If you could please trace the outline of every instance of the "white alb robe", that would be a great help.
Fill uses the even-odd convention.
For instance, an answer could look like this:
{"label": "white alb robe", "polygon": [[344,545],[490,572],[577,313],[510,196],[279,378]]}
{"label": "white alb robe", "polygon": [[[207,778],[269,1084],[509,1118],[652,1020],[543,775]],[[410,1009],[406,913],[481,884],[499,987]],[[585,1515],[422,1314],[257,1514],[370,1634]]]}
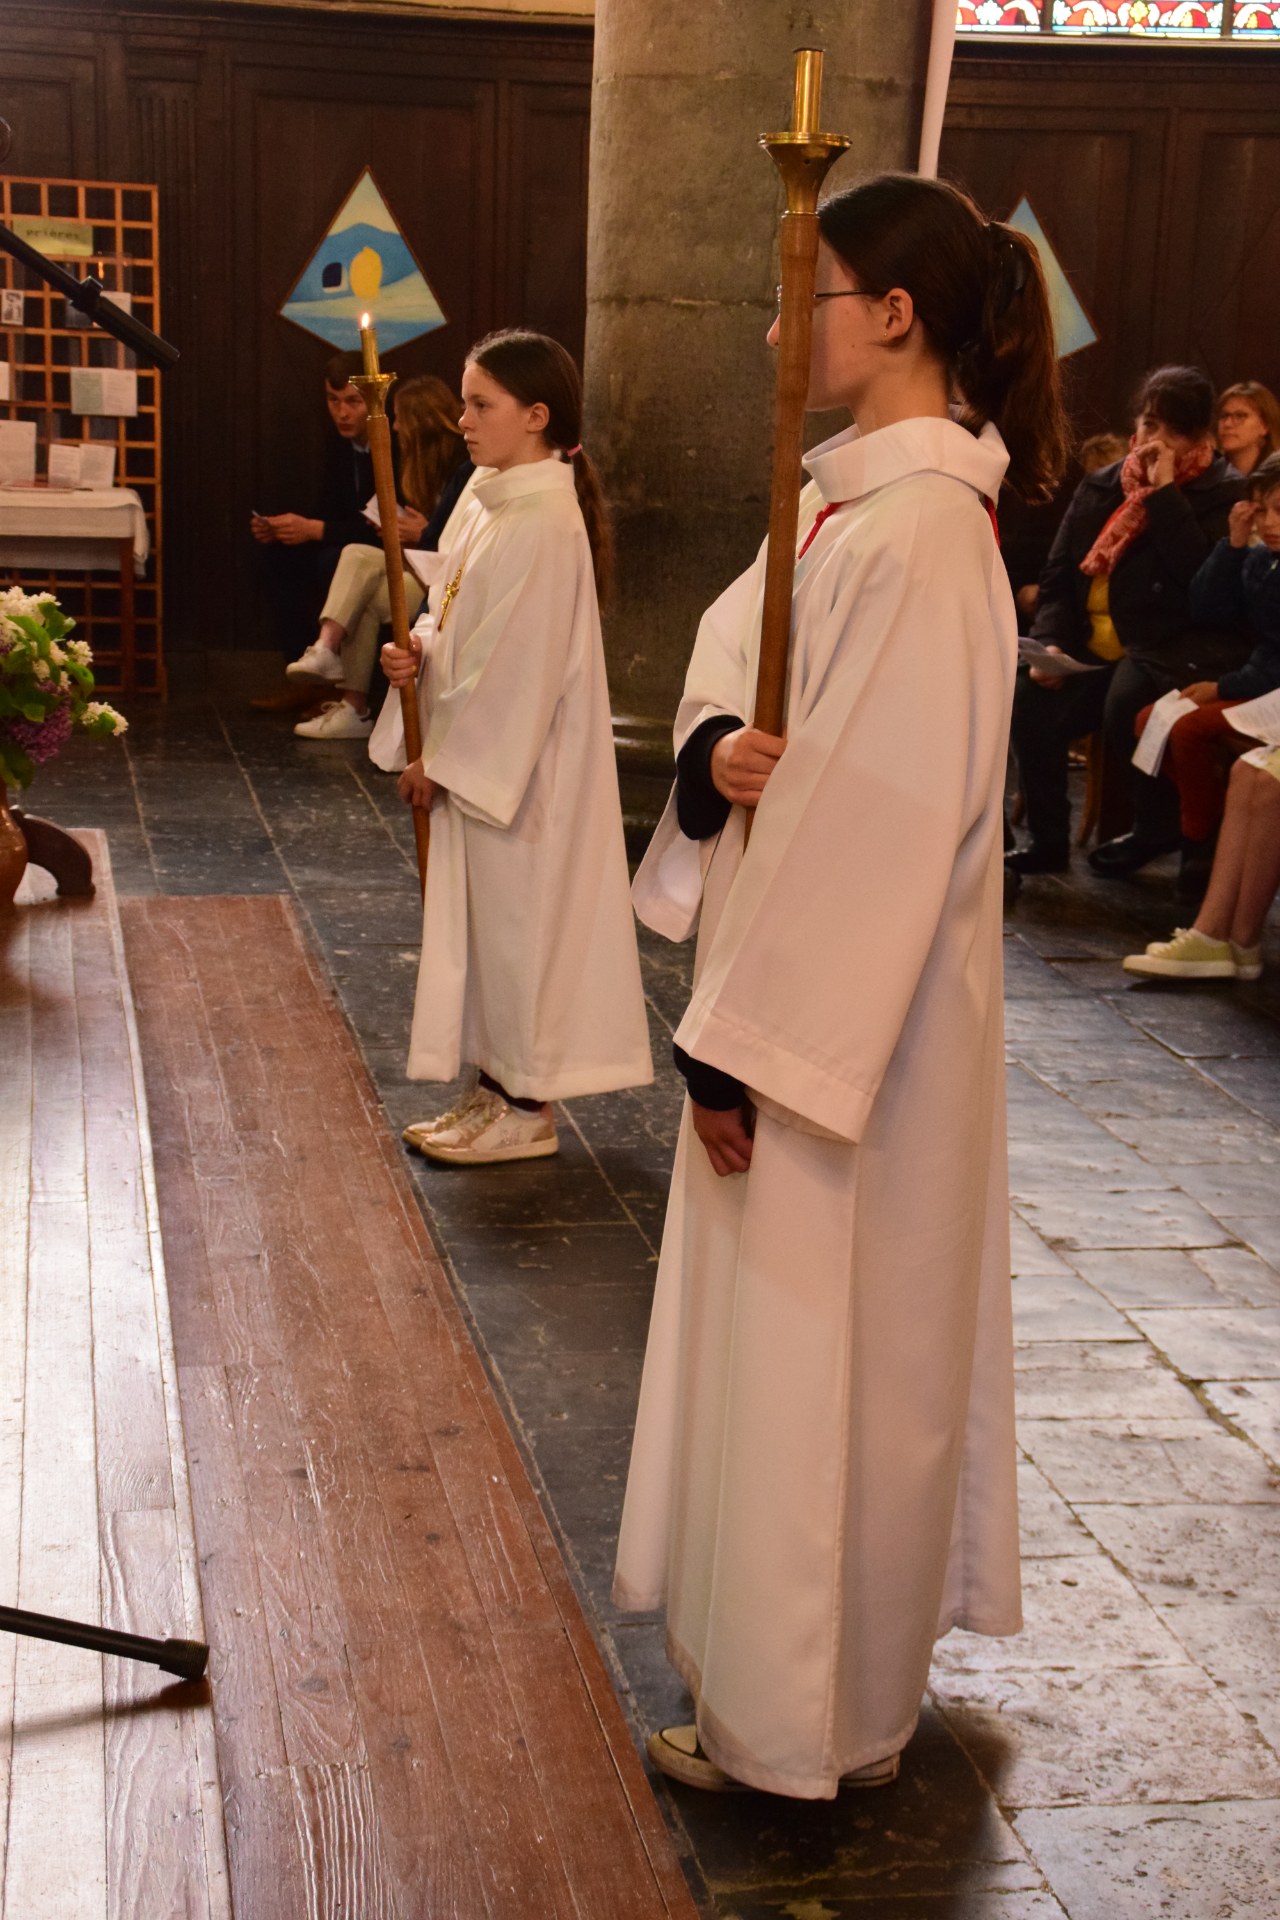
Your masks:
{"label": "white alb robe", "polygon": [[[841,1774],[899,1751],[915,1726],[935,1638],[954,1626],[1003,1635],[1020,1627],[1002,1032],[1002,793],[1016,650],[1015,612],[983,498],[994,500],[1008,459],[997,432],[924,419],[830,441],[809,456],[802,534],[824,503],[839,502],[797,567],[786,751],[765,789],[745,858],[739,809],[714,843],[684,840],[670,806],[633,889],[641,919],[679,940],[700,920],[694,996],[676,1038],[695,1057],[743,1079],[758,1110],[752,1165],[747,1175],[717,1178],[685,1114],[673,1176],[617,1559],[615,1601],[625,1608],[668,1607],[668,1653],[695,1695],[703,1747],[735,1777],[795,1797],[833,1797]],[[677,725],[676,749],[710,713],[751,714],[763,583],[763,559],[710,609],[700,628]]]}
{"label": "white alb robe", "polygon": [[[464,1061],[481,1067],[516,1097],[552,1100],[648,1083],[652,1066],[628,881],[608,693],[590,549],[569,463],[551,458],[477,476],[469,502],[450,521],[436,580],[462,579],[441,633],[436,630],[441,589],[433,586],[430,611],[415,626],[425,654],[420,688],[424,771],[444,790],[432,813],[422,950],[407,1066],[410,1079],[453,1080]],[[371,755],[382,766],[403,765],[403,735],[393,715],[370,741]]]}

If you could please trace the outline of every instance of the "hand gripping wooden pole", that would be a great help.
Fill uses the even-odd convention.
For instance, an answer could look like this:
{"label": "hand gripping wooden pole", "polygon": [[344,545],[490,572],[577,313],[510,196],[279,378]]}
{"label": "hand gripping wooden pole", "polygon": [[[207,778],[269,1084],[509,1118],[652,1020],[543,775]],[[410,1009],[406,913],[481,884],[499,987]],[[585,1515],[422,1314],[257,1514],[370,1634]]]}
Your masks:
{"label": "hand gripping wooden pole", "polygon": [[[394,645],[410,652],[409,626],[397,516],[397,506],[389,422],[386,411],[386,395],[396,376],[383,372],[354,375],[351,382],[364,396],[369,410],[368,441],[373,467],[387,577],[390,618]],[[404,732],[406,763],[411,764],[421,756],[422,746],[416,686],[411,682],[399,689]],[[416,807],[412,810],[420,888],[425,898],[430,835],[429,813]]]}
{"label": "hand gripping wooden pole", "polygon": [[[791,131],[763,135],[759,142],[774,162],[786,191],[786,207],[780,222],[781,296],[774,417],[774,443],[763,611],[754,718],[754,727],[775,736],[783,732],[792,622],[792,599],[819,235],[817,212],[818,193],[832,164],[850,143],[840,135],[818,132],[823,55],[818,49],[799,49],[795,56],[795,96]],[[752,814],[747,812],[746,829],[749,838]]]}

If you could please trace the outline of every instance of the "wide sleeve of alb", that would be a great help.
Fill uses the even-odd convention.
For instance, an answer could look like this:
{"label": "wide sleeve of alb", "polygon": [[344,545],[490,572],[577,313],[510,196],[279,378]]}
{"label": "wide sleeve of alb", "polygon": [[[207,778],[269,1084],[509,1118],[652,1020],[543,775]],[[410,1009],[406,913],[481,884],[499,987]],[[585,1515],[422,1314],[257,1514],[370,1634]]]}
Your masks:
{"label": "wide sleeve of alb", "polygon": [[584,530],[547,514],[519,514],[487,560],[490,575],[482,613],[454,655],[450,686],[433,690],[423,749],[424,770],[464,811],[500,829],[510,826],[518,811],[567,684],[580,623],[597,621],[590,557]]}
{"label": "wide sleeve of alb", "polygon": [[823,620],[831,622],[831,666],[809,711],[791,721],[788,745],[757,810],[754,831],[675,1041],[681,1048],[793,1112],[849,1141],[858,1142],[942,925],[966,836],[980,831],[1004,751],[1016,639],[1013,609],[984,510],[975,496],[940,478],[915,489],[898,507],[891,535],[875,550],[849,551]]}

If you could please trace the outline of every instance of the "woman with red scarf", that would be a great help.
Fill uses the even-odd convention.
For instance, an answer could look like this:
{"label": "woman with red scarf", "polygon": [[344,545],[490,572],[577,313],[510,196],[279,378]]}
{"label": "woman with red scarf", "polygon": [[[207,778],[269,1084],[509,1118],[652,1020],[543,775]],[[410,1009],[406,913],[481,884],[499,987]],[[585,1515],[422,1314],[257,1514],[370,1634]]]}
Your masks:
{"label": "woman with red scarf", "polygon": [[[1168,690],[1215,677],[1244,657],[1239,635],[1191,625],[1187,604],[1191,579],[1227,528],[1231,508],[1242,492],[1241,479],[1212,445],[1214,389],[1198,369],[1170,366],[1147,374],[1136,397],[1134,434],[1126,459],[1085,477],[1073,497],[1046,563],[1032,634],[1046,646],[1096,666],[1096,671],[1059,678],[1036,669],[1020,675],[1013,709],[1012,740],[1018,759],[1031,843],[1008,856],[1008,865],[1020,873],[1064,872],[1069,865],[1068,747],[1071,741],[1102,726],[1109,757],[1123,765],[1131,760],[1137,714]],[[1099,873],[1127,874],[1180,843],[1176,804],[1168,786],[1132,770],[1134,830],[1093,850],[1089,862]]]}

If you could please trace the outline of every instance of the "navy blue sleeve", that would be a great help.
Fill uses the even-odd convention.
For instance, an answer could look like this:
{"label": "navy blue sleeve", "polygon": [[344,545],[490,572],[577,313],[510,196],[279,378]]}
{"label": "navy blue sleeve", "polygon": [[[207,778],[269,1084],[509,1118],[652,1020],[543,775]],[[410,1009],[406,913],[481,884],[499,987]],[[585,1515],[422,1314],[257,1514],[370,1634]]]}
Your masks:
{"label": "navy blue sleeve", "polygon": [[1233,547],[1228,538],[1219,541],[1194,575],[1189,592],[1188,611],[1191,622],[1198,626],[1238,629],[1245,619],[1244,564],[1250,549]]}
{"label": "navy blue sleeve", "polygon": [[677,787],[676,791],[678,823],[683,834],[693,840],[707,839],[721,832],[732,806],[714,785],[710,766],[711,754],[717,742],[727,734],[743,727],[744,721],[730,715],[714,715],[700,724],[685,743],[676,760]]}
{"label": "navy blue sleeve", "polygon": [[746,1092],[744,1084],[733,1076],[695,1059],[679,1046],[673,1043],[673,1056],[675,1065],[685,1080],[690,1099],[700,1106],[717,1111],[728,1111],[741,1107],[745,1102]]}
{"label": "navy blue sleeve", "polygon": [[1280,557],[1261,547],[1237,550],[1243,558],[1242,579],[1242,599],[1248,626],[1256,641],[1252,654],[1240,667],[1219,677],[1218,697],[1225,700],[1252,699],[1280,688]]}

